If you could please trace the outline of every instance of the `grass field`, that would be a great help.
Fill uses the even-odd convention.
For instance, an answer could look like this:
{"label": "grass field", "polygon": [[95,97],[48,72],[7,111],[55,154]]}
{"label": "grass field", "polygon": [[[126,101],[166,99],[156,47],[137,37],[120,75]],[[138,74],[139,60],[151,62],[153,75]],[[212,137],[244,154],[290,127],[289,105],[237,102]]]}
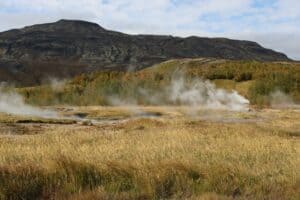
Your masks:
{"label": "grass field", "polygon": [[81,107],[50,107],[66,117],[79,116],[75,120],[65,119],[42,119],[1,114],[0,119],[0,199],[212,199],[281,199],[299,199],[300,189],[300,110],[284,109],[266,109],[243,112],[217,111],[183,107],[164,106],[138,107],[103,107],[99,106]]}
{"label": "grass field", "polygon": [[[136,72],[97,72],[78,76],[73,79],[29,88],[13,88],[0,86],[0,107],[3,112],[26,113],[27,117],[0,113],[0,199],[157,199],[193,199],[216,200],[229,199],[296,200],[300,199],[300,111],[300,72],[299,63],[287,63],[221,60],[200,58],[192,59],[171,60]],[[42,111],[34,106],[43,106],[48,112]],[[56,118],[41,118],[36,116],[51,116]]]}

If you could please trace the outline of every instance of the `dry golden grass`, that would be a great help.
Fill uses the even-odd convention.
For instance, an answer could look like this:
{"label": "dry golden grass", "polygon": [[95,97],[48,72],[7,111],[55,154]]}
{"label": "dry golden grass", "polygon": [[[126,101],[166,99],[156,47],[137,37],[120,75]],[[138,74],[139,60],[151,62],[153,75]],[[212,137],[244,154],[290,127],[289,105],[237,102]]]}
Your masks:
{"label": "dry golden grass", "polygon": [[[300,132],[300,112],[291,110],[265,110],[247,113],[238,113],[222,111],[199,111],[190,116],[185,114],[191,112],[185,108],[157,107],[144,107],[138,110],[131,108],[87,107],[68,109],[64,114],[78,112],[90,113],[87,117],[101,119],[105,117],[121,117],[129,119],[110,123],[106,123],[90,126],[86,126],[78,124],[58,124],[38,123],[39,128],[35,130],[32,124],[13,124],[27,129],[26,134],[13,133],[13,128],[8,135],[4,129],[0,129],[0,199],[129,199],[273,199],[299,199],[300,179],[300,148],[299,135],[295,134]],[[161,116],[154,118],[135,118],[135,113],[160,113]],[[10,125],[0,117],[2,127]],[[29,131],[37,131],[33,136]]]}

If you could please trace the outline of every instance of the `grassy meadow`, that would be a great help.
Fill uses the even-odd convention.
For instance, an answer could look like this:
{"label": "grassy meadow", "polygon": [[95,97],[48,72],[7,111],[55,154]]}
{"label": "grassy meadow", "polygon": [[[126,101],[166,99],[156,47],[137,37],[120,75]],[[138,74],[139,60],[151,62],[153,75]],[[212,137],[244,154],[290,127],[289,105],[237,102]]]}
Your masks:
{"label": "grassy meadow", "polygon": [[[210,199],[214,200],[221,199],[299,199],[300,185],[300,144],[299,140],[300,128],[300,110],[279,110],[267,109],[248,112],[215,111],[199,109],[191,117],[189,107],[95,107],[56,107],[55,109],[67,116],[78,113],[85,114],[87,119],[97,119],[100,123],[90,124],[52,121],[33,119],[24,122],[24,117],[10,116],[9,122],[6,115],[0,117],[1,124],[0,147],[0,199]],[[154,113],[157,117],[147,117]]]}
{"label": "grassy meadow", "polygon": [[[277,90],[288,96],[289,103],[300,103],[300,65],[296,63],[282,63],[220,60],[212,59],[184,59],[168,61],[137,72],[98,72],[80,75],[70,80],[28,88],[17,88],[17,92],[23,96],[27,104],[56,111],[59,115],[56,119],[0,113],[0,199],[10,200],[15,199],[55,199],[68,200],[103,199],[142,200],[150,199],[229,200],[233,199],[248,200],[300,200],[300,111],[299,106],[272,109],[271,94]],[[228,91],[236,90],[240,94],[250,100],[250,109],[242,111],[212,110],[199,106],[180,105],[169,100],[166,91],[171,83],[183,77],[191,85],[197,80],[209,80],[215,84],[217,88],[222,88]],[[30,113],[32,108],[19,99],[18,104],[12,104],[10,99],[18,95],[6,95],[6,104],[14,108],[18,105],[27,106],[25,110]],[[1,88],[4,92],[10,88]]]}

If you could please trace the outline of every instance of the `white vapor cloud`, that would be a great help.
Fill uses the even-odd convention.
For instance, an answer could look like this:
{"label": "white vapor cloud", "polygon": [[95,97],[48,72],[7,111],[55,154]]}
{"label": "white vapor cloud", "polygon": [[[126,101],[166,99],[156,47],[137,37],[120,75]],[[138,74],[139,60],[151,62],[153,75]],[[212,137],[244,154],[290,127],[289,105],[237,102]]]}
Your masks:
{"label": "white vapor cloud", "polygon": [[209,37],[228,37],[238,39],[243,39],[254,40],[265,46],[285,53],[292,58],[296,59],[300,59],[300,0],[232,0],[228,1],[220,0],[153,0],[149,1],[145,0],[11,0],[9,1],[0,1],[0,17],[3,19],[0,25],[0,31],[38,23],[52,22],[61,19],[79,19],[95,22],[106,28],[133,34],[162,34],[184,36],[195,35]]}
{"label": "white vapor cloud", "polygon": [[27,116],[37,117],[46,118],[58,118],[58,114],[56,112],[48,110],[43,109],[26,104],[23,97],[19,94],[13,91],[6,91],[0,84],[0,113],[4,113],[16,115]]}

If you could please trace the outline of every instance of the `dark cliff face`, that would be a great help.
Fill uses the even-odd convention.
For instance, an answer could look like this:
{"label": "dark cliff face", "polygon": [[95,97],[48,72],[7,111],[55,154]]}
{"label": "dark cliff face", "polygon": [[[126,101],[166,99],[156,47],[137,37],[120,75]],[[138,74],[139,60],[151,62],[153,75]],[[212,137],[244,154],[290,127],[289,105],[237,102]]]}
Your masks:
{"label": "dark cliff face", "polygon": [[41,81],[50,77],[66,77],[73,76],[80,73],[101,70],[126,70],[130,68],[140,69],[168,59],[179,58],[213,57],[215,58],[269,61],[289,61],[286,55],[262,47],[255,42],[245,41],[231,40],[223,38],[207,38],[193,37],[183,38],[168,36],[138,35],[129,35],[117,32],[106,30],[98,25],[90,22],[70,20],[61,20],[54,23],[37,25],[8,31],[0,33],[0,81],[13,81],[22,85],[32,85],[41,83]]}

